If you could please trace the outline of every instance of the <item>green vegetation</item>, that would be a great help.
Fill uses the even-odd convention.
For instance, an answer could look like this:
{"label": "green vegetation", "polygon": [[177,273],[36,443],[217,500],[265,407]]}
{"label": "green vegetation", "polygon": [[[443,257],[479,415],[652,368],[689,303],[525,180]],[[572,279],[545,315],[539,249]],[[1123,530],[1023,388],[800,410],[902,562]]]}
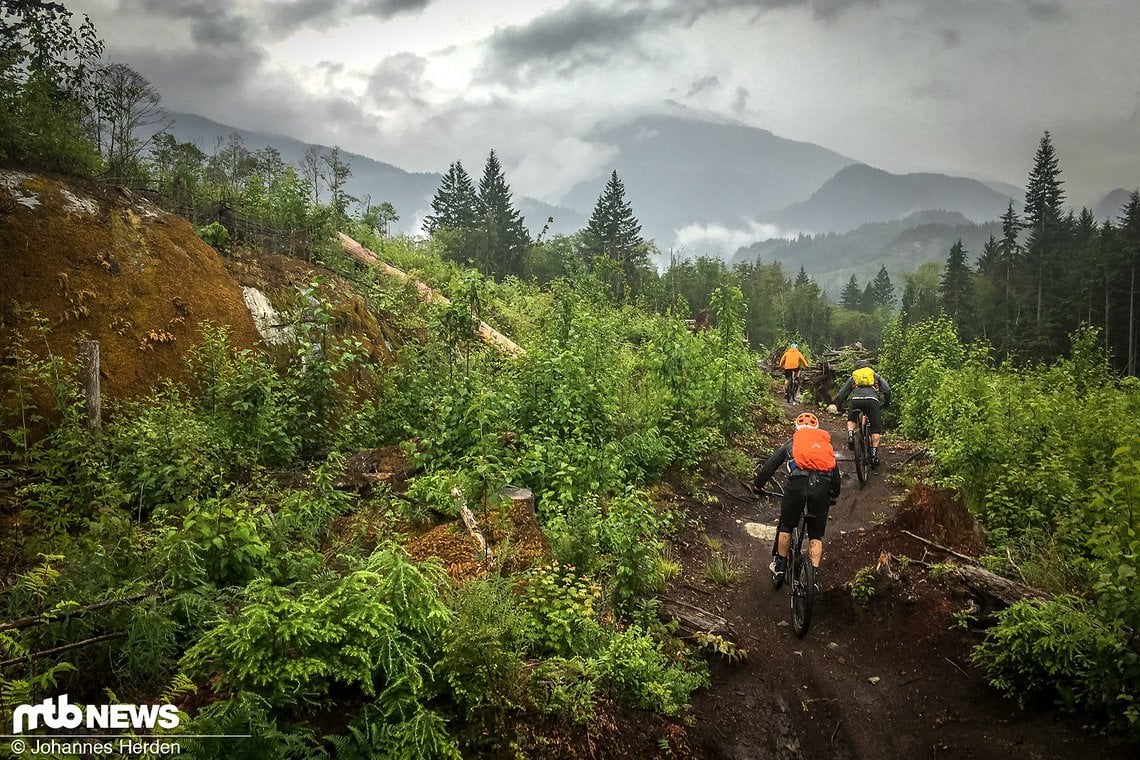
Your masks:
{"label": "green vegetation", "polygon": [[[297,300],[295,345],[277,358],[231,348],[224,329],[211,329],[190,359],[193,380],[185,386],[166,385],[151,397],[111,404],[100,441],[84,428],[75,368],[43,349],[54,341],[49,324],[19,334],[6,351],[4,474],[16,483],[24,529],[4,549],[24,571],[0,600],[3,621],[42,615],[39,625],[0,632],[6,665],[0,690],[5,708],[59,691],[97,702],[104,687],[125,701],[152,702],[174,689],[209,704],[187,715],[179,731],[216,734],[241,726],[278,753],[455,757],[520,741],[518,722],[529,714],[589,721],[594,700],[605,698],[672,715],[707,678],[703,660],[656,620],[653,596],[676,570],[663,547],[682,515],[651,501],[644,489],[668,469],[690,472],[752,427],[753,402],[767,395],[743,341],[739,291],[716,292],[717,330],[693,334],[679,320],[614,302],[608,284],[589,274],[541,287],[513,279],[496,282],[434,255],[434,243],[386,242],[392,260],[448,292],[451,303],[426,306],[398,285],[332,257],[376,311],[424,339],[405,342],[394,365],[374,364],[352,339],[339,337],[316,282]],[[454,516],[453,487],[485,516],[496,508],[496,493],[509,483],[535,492],[540,521],[554,553],[545,563],[457,584],[432,563],[412,562],[407,555],[408,515]],[[401,443],[420,472],[402,496],[380,488],[366,499],[336,486],[348,452]],[[508,360],[474,338],[481,315],[510,330],[527,354]],[[379,544],[344,529],[358,519],[367,519]],[[313,732],[331,710],[339,714],[330,739]],[[45,649],[83,645],[41,657]]]}
{"label": "green vegetation", "polygon": [[[1048,132],[1039,143],[1022,213],[1011,204],[999,223],[967,229],[933,220],[903,240],[889,223],[871,233],[902,245],[946,239],[946,266],[929,263],[903,275],[900,304],[885,265],[862,287],[853,270],[837,306],[803,267],[793,276],[777,263],[677,260],[659,274],[616,171],[602,191],[587,228],[572,236],[530,239],[493,150],[478,185],[454,162],[434,199],[424,242],[387,236],[398,210],[345,194],[350,168],[337,148],[288,167],[273,148],[250,153],[234,134],[211,156],[162,132],[144,147],[126,127],[157,118],[157,94],[129,68],[99,64],[102,46],[88,21],[76,26],[61,4],[29,0],[0,8],[0,163],[82,175],[106,172],[157,186],[178,206],[222,199],[250,220],[312,241],[316,262],[344,277],[375,312],[409,337],[391,364],[376,363],[338,330],[316,282],[298,295],[292,352],[278,358],[232,350],[223,326],[210,330],[191,360],[192,382],[111,406],[99,440],[85,428],[74,367],[59,358],[48,321],[36,318],[4,348],[0,471],[20,508],[0,547],[16,576],[0,596],[2,620],[25,622],[0,630],[0,706],[5,710],[67,690],[77,699],[192,703],[180,730],[199,734],[252,733],[249,757],[450,757],[527,749],[522,722],[535,715],[588,723],[600,698],[673,715],[708,677],[704,662],[656,620],[653,596],[676,570],[664,543],[685,516],[652,501],[646,488],[668,470],[684,481],[750,431],[756,404],[770,398],[749,349],[774,350],[793,337],[816,347],[858,341],[882,351],[878,367],[894,386],[898,431],[929,446],[938,483],[958,489],[987,533],[989,565],[1055,594],[1049,603],[1022,602],[1001,613],[974,657],[996,687],[1025,702],[1048,701],[1119,730],[1140,733],[1140,540],[1135,516],[1140,489],[1140,385],[1137,381],[1136,269],[1140,252],[1140,195],[1134,193],[1114,223],[1064,212],[1060,162]],[[552,555],[460,583],[433,562],[413,562],[406,547],[417,522],[454,517],[453,488],[487,516],[507,483],[532,489]],[[405,493],[379,488],[367,498],[337,487],[346,455],[364,448],[401,445],[418,472]],[[343,230],[452,300],[424,307],[413,290],[351,263],[329,240]],[[526,354],[509,360],[475,339],[482,318],[512,337]],[[844,235],[760,246],[846,256]],[[739,575],[730,558],[713,551],[709,577],[730,584]],[[200,224],[202,238],[219,248],[235,242],[221,221]],[[866,568],[857,573],[852,594],[865,602],[875,591]],[[138,95],[117,101],[103,96],[117,80]],[[736,657],[726,642],[704,636],[701,648]]]}
{"label": "green vegetation", "polygon": [[993,684],[1021,700],[1051,699],[1065,709],[1094,715],[1110,725],[1140,733],[1140,657],[1132,646],[1140,622],[1136,580],[1138,568],[1137,505],[1140,494],[1140,474],[1135,443],[1140,437],[1140,386],[1134,377],[1119,378],[1111,372],[1098,330],[1086,328],[1072,335],[1073,355],[1049,364],[1020,369],[1007,360],[998,364],[988,344],[960,344],[949,317],[904,328],[897,324],[888,337],[881,366],[901,401],[898,424],[904,435],[929,442],[939,483],[958,489],[987,533],[990,568],[1020,573],[1030,584],[1058,595],[1049,603],[1021,602],[1003,613],[974,658],[987,670]]}

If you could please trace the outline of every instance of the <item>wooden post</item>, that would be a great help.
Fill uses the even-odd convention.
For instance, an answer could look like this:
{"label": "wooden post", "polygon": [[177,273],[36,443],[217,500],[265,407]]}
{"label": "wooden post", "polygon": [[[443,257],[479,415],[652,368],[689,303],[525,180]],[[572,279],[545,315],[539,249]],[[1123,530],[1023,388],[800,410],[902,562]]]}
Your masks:
{"label": "wooden post", "polygon": [[101,408],[100,385],[100,346],[98,341],[81,341],[76,341],[77,355],[81,364],[81,377],[84,391],[87,426],[96,443],[101,442]]}

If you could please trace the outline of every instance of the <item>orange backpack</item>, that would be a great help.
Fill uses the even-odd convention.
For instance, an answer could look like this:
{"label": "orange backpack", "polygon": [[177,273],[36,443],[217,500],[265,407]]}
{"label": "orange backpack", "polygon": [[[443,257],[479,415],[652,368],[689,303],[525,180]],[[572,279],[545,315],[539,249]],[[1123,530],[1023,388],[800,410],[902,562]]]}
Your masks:
{"label": "orange backpack", "polygon": [[797,467],[810,471],[825,472],[832,470],[836,465],[835,453],[832,447],[830,434],[825,430],[807,427],[799,429],[794,433],[792,441],[792,455]]}

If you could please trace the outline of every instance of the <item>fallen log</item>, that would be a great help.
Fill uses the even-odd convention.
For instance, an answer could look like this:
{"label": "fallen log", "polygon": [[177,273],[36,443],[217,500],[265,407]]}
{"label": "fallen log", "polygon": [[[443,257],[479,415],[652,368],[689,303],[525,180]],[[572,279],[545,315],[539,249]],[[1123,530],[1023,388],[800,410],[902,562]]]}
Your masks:
{"label": "fallen log", "polygon": [[962,565],[955,568],[956,575],[976,594],[990,600],[995,600],[1007,607],[1025,599],[1029,599],[1045,601],[1052,598],[1050,594],[1015,581],[1003,577],[973,565]]}
{"label": "fallen log", "polygon": [[[436,292],[427,285],[412,278],[403,271],[384,262],[374,253],[343,233],[338,233],[338,238],[344,251],[353,258],[364,264],[378,269],[386,275],[403,282],[411,281],[425,304],[436,303],[449,304],[450,300]],[[496,348],[506,355],[517,358],[525,355],[525,351],[514,342],[485,323],[480,321],[476,332],[483,342]]]}
{"label": "fallen log", "polygon": [[720,635],[736,635],[724,617],[687,603],[670,599],[663,599],[659,608],[658,614],[661,619],[667,621],[675,619],[683,629],[690,633],[705,632]]}

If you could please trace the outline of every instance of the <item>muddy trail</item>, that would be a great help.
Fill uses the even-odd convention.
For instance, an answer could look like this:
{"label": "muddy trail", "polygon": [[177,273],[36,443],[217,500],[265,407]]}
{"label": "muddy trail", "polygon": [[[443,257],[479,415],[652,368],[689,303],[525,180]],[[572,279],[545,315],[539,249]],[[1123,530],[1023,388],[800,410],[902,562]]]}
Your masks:
{"label": "muddy trail", "polygon": [[[725,617],[747,657],[734,663],[719,659],[712,664],[712,687],[694,694],[691,726],[672,725],[660,756],[738,760],[770,758],[1022,758],[1095,760],[1136,757],[1136,746],[1083,729],[1079,722],[1047,708],[1022,709],[987,685],[983,673],[969,662],[970,649],[983,639],[982,629],[961,625],[955,613],[976,608],[974,600],[955,582],[917,564],[894,559],[874,574],[874,594],[866,603],[854,600],[850,585],[857,571],[892,555],[939,564],[949,557],[911,536],[908,532],[965,553],[976,553],[982,544],[964,506],[943,493],[919,486],[907,500],[899,476],[919,452],[887,435],[880,450],[882,465],[861,488],[845,443],[845,417],[823,414],[820,425],[831,432],[844,476],[842,493],[830,514],[821,571],[822,592],[807,637],[797,638],[788,624],[788,594],[772,590],[769,578],[770,540],[753,537],[779,518],[778,499],[752,497],[745,483],[729,475],[713,476],[705,486],[718,501],[689,510],[703,519],[678,539],[673,552],[684,568],[667,595]],[[707,569],[713,547],[737,564],[741,579],[728,586],[711,581]],[[790,422],[768,432],[774,446],[793,432]],[[801,410],[797,405],[784,405],[789,419]]]}

